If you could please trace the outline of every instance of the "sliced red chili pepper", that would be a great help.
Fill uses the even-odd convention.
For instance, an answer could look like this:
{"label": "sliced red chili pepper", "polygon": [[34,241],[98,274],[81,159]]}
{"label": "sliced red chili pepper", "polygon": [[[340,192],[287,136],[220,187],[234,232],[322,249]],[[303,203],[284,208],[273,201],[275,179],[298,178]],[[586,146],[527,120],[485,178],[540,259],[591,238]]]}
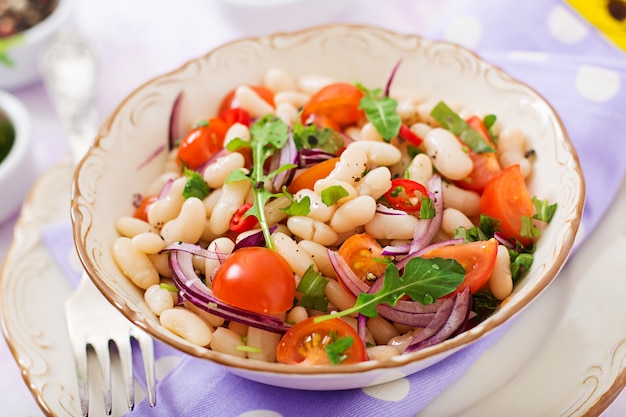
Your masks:
{"label": "sliced red chili pepper", "polygon": [[422,196],[428,196],[428,191],[424,186],[418,182],[403,178],[397,178],[392,180],[391,187],[385,194],[385,198],[389,202],[391,206],[397,209],[409,212],[417,211],[421,209]]}
{"label": "sliced red chili pepper", "polygon": [[402,124],[399,131],[398,136],[399,137],[405,140],[413,145],[418,146],[423,142],[423,139],[421,138],[407,126],[403,124]]}
{"label": "sliced red chili pepper", "polygon": [[229,229],[234,232],[241,233],[250,230],[255,227],[258,222],[258,220],[255,216],[251,215],[245,216],[246,212],[254,205],[250,203],[245,203],[237,209],[237,210],[233,215],[230,222]]}
{"label": "sliced red chili pepper", "polygon": [[227,123],[225,124],[229,127],[237,123],[244,124],[242,125],[250,126],[251,120],[250,114],[245,110],[241,108],[231,108],[226,110],[220,114],[220,119]]}

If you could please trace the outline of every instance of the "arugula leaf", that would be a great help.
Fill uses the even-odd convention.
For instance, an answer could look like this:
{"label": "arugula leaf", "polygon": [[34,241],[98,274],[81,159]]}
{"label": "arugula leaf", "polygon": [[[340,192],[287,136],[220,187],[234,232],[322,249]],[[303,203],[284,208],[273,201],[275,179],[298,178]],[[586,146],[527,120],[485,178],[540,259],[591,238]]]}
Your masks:
{"label": "arugula leaf", "polygon": [[477,315],[476,321],[482,321],[492,314],[496,310],[498,305],[500,305],[500,301],[495,298],[491,292],[485,291],[480,291],[472,294],[472,309]]}
{"label": "arugula leaf", "polygon": [[196,171],[185,168],[184,170],[184,174],[187,179],[182,194],[185,199],[192,197],[196,197],[202,200],[210,194],[210,190],[207,184],[202,176]]}
{"label": "arugula leaf", "polygon": [[477,131],[470,126],[455,112],[445,103],[441,101],[432,109],[430,115],[444,128],[457,136],[474,151],[478,153],[495,152],[495,149],[492,148]]}
{"label": "arugula leaf", "polygon": [[321,197],[322,201],[326,206],[330,206],[334,204],[342,198],[346,197],[350,194],[345,188],[339,185],[334,185],[329,187],[328,187],[321,192]]}
{"label": "arugula leaf", "polygon": [[452,292],[463,282],[465,271],[462,265],[455,260],[439,258],[425,259],[416,257],[409,260],[405,266],[403,275],[399,277],[399,272],[395,264],[389,264],[385,271],[383,284],[380,290],[374,294],[360,293],[354,306],[348,309],[315,318],[314,322],[318,322],[355,313],[360,313],[368,317],[377,317],[376,305],[386,303],[394,307],[400,298],[407,294],[412,300],[425,304],[431,304],[437,299]]}
{"label": "arugula leaf", "polygon": [[254,202],[252,207],[247,211],[247,215],[254,215],[259,221],[265,239],[266,245],[269,249],[274,249],[274,245],[271,239],[271,232],[266,219],[264,207],[270,198],[277,196],[265,188],[264,183],[282,171],[293,168],[292,164],[283,165],[276,170],[267,174],[264,173],[264,165],[267,159],[277,150],[281,149],[288,141],[289,127],[280,119],[270,114],[259,119],[250,126],[250,143],[237,138],[227,143],[227,149],[233,151],[245,147],[252,147],[253,167],[250,177],[235,171],[230,175],[227,181],[241,180],[246,179],[251,181],[254,194]]}
{"label": "arugula leaf", "polygon": [[[306,125],[296,122],[293,127],[293,139],[297,149],[299,151],[303,149],[321,149],[326,152],[334,154],[344,146],[344,141],[340,134],[331,128],[325,127],[321,128],[314,124]],[[300,120],[299,116],[296,120]]]}
{"label": "arugula leaf", "polygon": [[531,239],[539,236],[540,232],[537,228],[533,223],[531,217],[527,216],[522,216],[521,219],[522,222],[520,234],[523,237],[531,238]]}
{"label": "arugula leaf", "polygon": [[530,253],[520,253],[510,248],[509,253],[511,264],[511,269],[512,279],[515,283],[524,272],[529,270],[534,260],[534,256]]}
{"label": "arugula leaf", "polygon": [[479,221],[479,226],[480,228],[486,236],[491,237],[496,233],[494,232],[501,230],[501,221],[500,219],[481,214]]}
{"label": "arugula leaf", "polygon": [[291,216],[307,216],[310,212],[310,197],[305,195],[302,199],[298,200],[292,199],[290,205],[284,208],[279,209]]}
{"label": "arugula leaf", "polygon": [[535,219],[548,223],[552,220],[557,208],[557,203],[550,205],[547,200],[540,200],[535,196],[532,197],[532,202],[536,210],[536,214],[532,217]]}
{"label": "arugula leaf", "polygon": [[462,238],[466,242],[473,242],[477,241],[488,240],[489,238],[477,225],[469,229],[462,227],[458,227],[454,232],[454,238]]}
{"label": "arugula leaf", "polygon": [[311,308],[320,311],[326,312],[328,307],[328,301],[325,295],[324,291],[328,281],[323,275],[313,269],[312,264],[303,275],[296,289],[296,291],[302,294],[299,304],[300,305],[306,308]]}
{"label": "arugula leaf", "polygon": [[345,351],[350,348],[354,344],[354,340],[352,336],[348,336],[337,339],[336,331],[334,332],[335,334],[333,335],[331,330],[331,340],[335,340],[334,341],[325,345],[324,348],[331,364],[332,365],[338,365],[340,364],[349,357],[345,353]]}
{"label": "arugula leaf", "polygon": [[366,116],[386,142],[397,136],[402,124],[400,117],[397,111],[397,101],[391,97],[382,95],[382,89],[369,90],[361,84],[356,84],[357,88],[364,92],[364,96],[360,101],[359,108],[364,110]]}
{"label": "arugula leaf", "polygon": [[434,207],[434,203],[432,199],[426,196],[422,196],[422,199],[420,208],[420,212],[419,219],[433,219],[436,215],[436,211]]}

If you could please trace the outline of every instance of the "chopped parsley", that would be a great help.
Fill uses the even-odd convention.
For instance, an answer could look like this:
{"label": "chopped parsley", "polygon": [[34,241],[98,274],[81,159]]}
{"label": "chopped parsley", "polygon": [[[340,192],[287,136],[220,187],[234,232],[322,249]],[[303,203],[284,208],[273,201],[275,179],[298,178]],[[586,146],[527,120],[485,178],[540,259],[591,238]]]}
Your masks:
{"label": "chopped parsley", "polygon": [[348,356],[345,352],[353,345],[354,341],[353,337],[350,336],[339,338],[336,331],[332,331],[328,334],[331,338],[331,342],[323,346],[327,355],[332,366],[333,365],[338,365],[348,358]]}
{"label": "chopped parsley", "polygon": [[343,187],[339,185],[335,185],[328,187],[321,192],[321,200],[326,206],[330,206],[336,203],[343,198],[349,196],[349,192]]}
{"label": "chopped parsley", "polygon": [[184,170],[184,174],[187,179],[187,181],[183,189],[182,195],[186,199],[192,197],[198,198],[202,200],[210,194],[210,190],[207,183],[205,182],[203,177],[196,171],[185,168]]}

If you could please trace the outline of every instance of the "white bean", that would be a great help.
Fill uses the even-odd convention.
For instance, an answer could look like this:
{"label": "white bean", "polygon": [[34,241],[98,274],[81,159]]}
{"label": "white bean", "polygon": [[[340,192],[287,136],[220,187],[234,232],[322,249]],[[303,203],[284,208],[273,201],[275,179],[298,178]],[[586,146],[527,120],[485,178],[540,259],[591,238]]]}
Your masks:
{"label": "white bean", "polygon": [[377,239],[412,239],[413,237],[414,231],[418,224],[418,220],[416,217],[409,214],[403,215],[388,215],[380,213],[376,213],[372,219],[367,223],[365,225],[365,231]]}
{"label": "white bean", "polygon": [[208,196],[203,199],[203,202],[205,206],[206,213],[206,217],[209,219],[215,207],[220,199],[223,192],[223,188],[217,188],[211,192]]}
{"label": "white bean", "polygon": [[298,246],[303,250],[311,257],[319,271],[326,277],[335,277],[336,274],[332,265],[329,258],[328,254],[327,247],[311,240],[302,240],[298,242]]}
{"label": "white bean", "polygon": [[155,315],[160,316],[163,311],[174,308],[174,300],[171,292],[157,284],[151,286],[145,291],[144,296],[144,300],[150,309]]}
{"label": "white bean", "polygon": [[290,216],[287,221],[287,226],[294,235],[302,239],[312,240],[322,245],[331,246],[337,241],[338,237],[337,233],[327,224],[306,216]]}
{"label": "white bean", "polygon": [[402,154],[398,148],[390,143],[382,142],[377,142],[369,140],[364,140],[360,141],[356,141],[349,144],[346,149],[358,149],[364,152],[366,155],[368,163],[378,166],[390,166],[396,164],[401,161]]}
{"label": "white bean", "polygon": [[308,197],[309,199],[309,212],[307,216],[313,219],[323,222],[329,221],[336,210],[336,204],[328,205],[324,204],[319,194],[312,190],[310,190],[305,188],[300,190],[294,195],[294,199],[300,202],[303,198]]}
{"label": "white bean", "polygon": [[356,190],[359,195],[368,195],[376,200],[383,196],[391,187],[391,171],[386,167],[377,167],[366,174],[358,184]]}
{"label": "white bean", "polygon": [[374,318],[369,318],[367,321],[367,327],[372,334],[374,339],[378,345],[384,345],[388,343],[392,338],[401,335],[398,331],[390,322],[385,319],[381,317],[376,317]]}
{"label": "white bean", "polygon": [[276,105],[275,115],[279,118],[285,123],[290,126],[293,126],[298,117],[299,113],[298,109],[291,104],[287,103],[280,103]]}
{"label": "white bean", "polygon": [[423,139],[432,128],[433,127],[425,123],[418,122],[411,125],[410,129],[419,137]]}
{"label": "white bean", "polygon": [[140,219],[134,217],[128,216],[124,216],[118,218],[115,223],[116,230],[122,235],[128,237],[132,237],[139,234],[143,233],[147,233],[153,231],[153,227],[148,223]]}
{"label": "white bean", "polygon": [[203,175],[205,181],[209,187],[215,189],[223,186],[224,182],[233,170],[234,171],[243,168],[245,164],[245,160],[242,154],[235,152],[229,154],[219,158],[206,167]]}
{"label": "white bean", "polygon": [[171,186],[166,195],[153,203],[149,207],[147,213],[149,223],[155,227],[160,228],[168,221],[174,218],[178,215],[181,208],[185,200],[183,196],[183,190],[187,181],[185,177],[182,177],[172,182]]}
{"label": "white bean", "polygon": [[293,272],[300,277],[302,277],[306,271],[311,265],[315,265],[312,259],[306,252],[302,250],[292,238],[281,232],[274,232],[271,237],[277,251],[287,262],[290,266]]}
{"label": "white bean", "polygon": [[283,195],[272,200],[265,205],[264,209],[267,223],[271,225],[277,224],[286,218],[289,215],[280,209],[288,207],[291,203],[289,199]]}
{"label": "white bean", "polygon": [[499,245],[494,269],[488,283],[490,290],[496,299],[503,300],[511,294],[513,288],[513,284],[510,266],[510,257],[507,249],[504,245]]}
{"label": "white bean", "polygon": [[396,110],[402,121],[406,125],[410,126],[416,122],[419,118],[417,111],[417,106],[419,105],[419,101],[414,98],[397,98],[397,102],[398,102]]}
{"label": "white bean", "polygon": [[156,254],[165,248],[166,244],[165,240],[157,233],[149,232],[141,233],[134,236],[131,239],[134,246],[139,250],[147,254]]}
{"label": "white bean", "polygon": [[330,225],[336,232],[341,233],[349,231],[359,226],[366,224],[371,221],[376,213],[376,201],[371,197],[367,195],[362,195],[351,200],[339,207],[333,216],[330,222]]}
{"label": "white bean", "polygon": [[353,185],[360,181],[364,174],[367,167],[367,156],[364,151],[356,148],[351,148],[348,146],[345,151],[341,154],[340,158],[331,172],[327,177],[329,179],[335,179],[344,181]]}
{"label": "white bean", "polygon": [[212,212],[209,221],[209,225],[212,232],[216,235],[220,235],[226,232],[229,228],[230,221],[233,215],[243,203],[247,193],[251,185],[249,180],[242,180],[229,182],[224,184],[220,198]]}
{"label": "white bean", "polygon": [[214,252],[217,256],[209,258],[205,258],[205,273],[207,277],[212,276],[213,272],[221,265],[220,259],[225,259],[233,251],[235,244],[232,240],[226,237],[219,237],[211,242],[207,248],[210,252]]}
{"label": "white bean", "polygon": [[231,355],[233,356],[245,358],[247,355],[245,351],[236,348],[240,346],[244,346],[241,336],[228,328],[218,327],[214,333],[210,344],[210,348],[215,351]]}
{"label": "white bean", "polygon": [[380,345],[376,346],[371,346],[367,348],[367,354],[369,360],[376,360],[383,361],[391,359],[401,353],[398,349],[392,346],[384,345]]}
{"label": "white bean", "polygon": [[417,105],[416,110],[420,121],[428,125],[433,126],[438,126],[438,122],[430,115],[431,112],[434,107],[434,103],[426,101],[421,103]]}
{"label": "white bean", "polygon": [[310,95],[303,92],[291,90],[289,91],[285,91],[277,92],[274,97],[274,101],[276,105],[283,104],[288,104],[297,109],[305,106],[310,99]]}
{"label": "white bean", "polygon": [[145,290],[151,286],[159,283],[159,275],[152,263],[146,254],[136,249],[132,243],[132,239],[125,237],[119,237],[114,242],[112,254],[117,264],[125,275],[137,286]]}
{"label": "white bean", "polygon": [[450,236],[454,236],[454,233],[457,228],[462,227],[469,229],[474,226],[468,217],[462,212],[456,209],[452,208],[447,208],[443,210],[441,227],[444,232]]}
{"label": "white bean", "polygon": [[206,218],[206,211],[204,203],[199,199],[195,197],[191,197],[186,199],[182,206],[179,214],[176,218],[169,221],[164,225],[161,234],[167,243],[172,243],[178,241],[193,243],[199,240],[202,235]]}
{"label": "white bean", "polygon": [[425,153],[420,153],[415,156],[412,160],[407,168],[408,178],[413,181],[417,182],[421,184],[428,184],[428,181],[432,178],[433,174],[433,167],[431,159]]}
{"label": "white bean", "polygon": [[463,189],[452,184],[444,182],[442,187],[443,191],[443,202],[445,208],[454,208],[462,212],[469,217],[473,217],[478,215],[480,210],[480,196],[477,192]]}
{"label": "white bean", "polygon": [[502,168],[506,168],[512,165],[519,164],[523,175],[526,177],[531,173],[531,165],[529,160],[525,157],[526,149],[526,139],[524,134],[519,128],[511,126],[506,126],[500,133],[498,137],[498,144],[497,149],[499,161]]}
{"label": "white bean", "polygon": [[463,146],[457,138],[452,133],[445,129],[441,128],[435,128],[428,132],[424,139],[423,144],[436,169],[445,177],[451,180],[459,180],[468,176],[471,172],[473,168],[473,162],[467,153],[463,151]]}
{"label": "white bean", "polygon": [[288,72],[281,68],[270,68],[266,73],[264,79],[264,85],[272,91],[276,93],[282,91],[293,90],[297,87],[295,81],[292,76]]}
{"label": "white bean", "polygon": [[299,90],[308,94],[313,95],[322,88],[334,82],[332,78],[316,74],[311,74],[300,77],[297,81],[297,85]]}
{"label": "white bean", "polygon": [[147,254],[148,257],[158,274],[162,277],[171,277],[172,274],[169,263],[169,257],[168,253],[164,252],[163,253],[153,254]]}
{"label": "white bean", "polygon": [[164,187],[168,183],[166,182],[172,181],[180,177],[180,169],[176,169],[178,170],[174,172],[165,172],[159,176],[154,180],[152,182],[147,188],[145,192],[145,196],[155,195],[159,195]]}
{"label": "white bean", "polygon": [[248,330],[246,342],[247,346],[258,349],[258,351],[248,351],[248,358],[268,362],[276,362],[276,350],[281,338],[281,335],[276,333],[260,329],[250,326]]}
{"label": "white bean", "polygon": [[324,191],[332,187],[340,187],[344,189],[348,194],[348,195],[339,199],[336,203],[341,205],[357,197],[358,195],[357,191],[351,183],[341,180],[328,177],[317,180],[314,184],[314,191],[321,197]]}
{"label": "white bean", "polygon": [[286,322],[296,324],[307,319],[308,317],[307,309],[301,306],[296,306],[290,310],[287,314],[286,318]]}
{"label": "white bean", "polygon": [[368,141],[383,142],[384,140],[375,127],[371,122],[366,122],[361,128],[359,136],[360,140]]}
{"label": "white bean", "polygon": [[246,125],[239,123],[234,123],[227,131],[224,140],[224,146],[225,146],[234,139],[238,138],[246,142],[250,142],[250,133],[249,129]]}
{"label": "white bean", "polygon": [[176,307],[171,309],[163,311],[160,317],[161,324],[167,329],[191,343],[200,346],[207,346],[211,342],[212,336],[212,330],[208,324],[195,314],[189,310],[181,307]]}
{"label": "white bean", "polygon": [[224,325],[225,319],[208,312],[188,301],[185,301],[184,306],[196,314],[213,328],[217,328]]}
{"label": "white bean", "polygon": [[274,108],[262,98],[251,88],[247,86],[240,86],[235,89],[234,99],[238,102],[240,107],[248,112],[252,118],[262,117],[268,114],[274,114]]}
{"label": "white bean", "polygon": [[327,284],[325,288],[325,295],[328,299],[331,304],[340,310],[344,310],[352,307],[356,302],[356,298],[350,292],[349,294],[337,280],[329,279]]}

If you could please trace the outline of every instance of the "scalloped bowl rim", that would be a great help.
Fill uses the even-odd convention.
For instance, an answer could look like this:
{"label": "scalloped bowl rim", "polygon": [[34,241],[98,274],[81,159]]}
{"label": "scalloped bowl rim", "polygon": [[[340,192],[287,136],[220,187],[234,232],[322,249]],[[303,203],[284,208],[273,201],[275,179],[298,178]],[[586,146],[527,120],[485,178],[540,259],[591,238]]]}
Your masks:
{"label": "scalloped bowl rim", "polygon": [[[499,327],[522,310],[546,288],[563,266],[572,248],[583,210],[585,191],[584,180],[576,152],[559,117],[547,101],[535,90],[463,47],[449,42],[430,40],[417,35],[401,35],[388,30],[369,26],[348,24],[333,24],[313,27],[299,31],[236,40],[221,46],[198,58],[191,60],[175,70],[147,81],[124,99],[102,126],[94,145],[78,166],[73,180],[72,215],[73,231],[79,256],[88,274],[107,299],[121,311],[126,317],[158,339],[190,355],[210,360],[230,368],[234,372],[248,378],[283,386],[289,386],[285,381],[304,374],[313,381],[317,377],[363,374],[376,370],[399,369],[410,374],[430,366],[454,352],[469,345]],[[106,157],[108,143],[126,106],[130,106],[139,95],[146,94],[151,89],[177,82],[182,73],[213,59],[217,55],[228,53],[229,49],[247,43],[258,43],[266,46],[295,39],[309,39],[322,36],[328,32],[368,34],[387,40],[392,39],[400,45],[415,43],[424,48],[439,47],[462,55],[473,64],[495,75],[533,99],[535,105],[543,106],[548,125],[554,130],[567,162],[573,180],[571,211],[565,219],[569,226],[560,231],[561,246],[557,249],[551,262],[542,272],[540,277],[532,287],[525,287],[522,294],[517,293],[501,307],[499,311],[475,327],[455,337],[437,345],[406,355],[400,355],[387,361],[370,361],[353,365],[314,367],[302,367],[241,359],[191,344],[175,336],[170,337],[155,325],[134,305],[118,293],[111,283],[101,277],[92,249],[85,246],[85,239],[95,239],[89,234],[93,225],[88,222],[91,214],[86,206],[95,203],[81,193],[84,185],[101,179],[83,178],[90,163],[97,164],[100,158]],[[277,382],[270,377],[277,375],[284,380]],[[298,387],[308,388],[305,382]],[[543,247],[540,239],[538,247]]]}

